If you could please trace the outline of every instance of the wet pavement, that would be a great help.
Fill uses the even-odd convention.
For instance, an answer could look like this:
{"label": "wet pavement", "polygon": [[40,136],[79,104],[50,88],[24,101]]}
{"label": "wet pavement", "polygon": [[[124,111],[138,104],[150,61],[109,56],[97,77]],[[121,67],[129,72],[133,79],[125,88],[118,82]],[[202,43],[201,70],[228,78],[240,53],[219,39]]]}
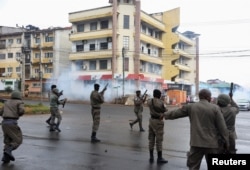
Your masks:
{"label": "wet pavement", "polygon": [[[16,150],[13,153],[17,160],[7,165],[0,166],[1,170],[82,170],[152,170],[159,170],[163,169],[176,170],[186,169],[186,153],[189,148],[189,122],[187,118],[170,121],[165,122],[164,148],[163,153],[164,158],[168,159],[169,163],[161,165],[157,165],[157,163],[149,164],[147,129],[149,115],[148,108],[144,109],[143,125],[146,131],[142,133],[138,131],[138,125],[134,126],[132,131],[129,126],[129,120],[135,119],[132,106],[114,105],[105,104],[102,109],[101,116],[101,122],[97,137],[101,139],[101,143],[91,144],[90,139],[92,122],[92,118],[90,114],[90,106],[87,104],[72,104],[68,103],[63,110],[63,118],[61,126],[62,133],[54,132],[50,132],[45,120],[50,116],[48,114],[40,115],[25,115],[19,120],[19,124],[22,129],[24,137],[23,144]],[[246,153],[250,153],[249,148],[249,138],[245,137],[240,140],[238,149]],[[201,170],[206,170],[206,164],[203,160]],[[2,131],[0,131],[0,139],[2,142]],[[250,116],[244,114],[248,119]],[[243,130],[247,127],[243,126]],[[157,157],[155,152],[155,158]]]}

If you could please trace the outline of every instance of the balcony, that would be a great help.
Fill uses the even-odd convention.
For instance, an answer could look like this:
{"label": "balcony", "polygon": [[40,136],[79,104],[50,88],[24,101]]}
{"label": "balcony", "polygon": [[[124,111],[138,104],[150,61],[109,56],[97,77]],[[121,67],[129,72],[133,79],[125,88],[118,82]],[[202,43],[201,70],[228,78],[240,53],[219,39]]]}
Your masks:
{"label": "balcony", "polygon": [[141,33],[140,35],[140,39],[143,41],[158,47],[161,48],[165,48],[163,42],[150,36],[144,35],[146,34]]}
{"label": "balcony", "polygon": [[176,66],[180,69],[178,70],[188,71],[186,72],[191,72],[192,70],[188,65],[180,63],[175,63],[175,67]]}
{"label": "balcony", "polygon": [[188,53],[180,49],[173,49],[173,53],[176,54],[177,54],[190,59],[194,58],[194,55]]}
{"label": "balcony", "polygon": [[69,56],[69,60],[84,60],[95,59],[108,58],[112,58],[112,50],[101,50],[99,51],[95,51],[81,52],[71,53]]}
{"label": "balcony", "polygon": [[150,16],[142,12],[141,13],[141,20],[162,31],[165,32],[165,25],[161,22]]}
{"label": "balcony", "polygon": [[111,17],[112,15],[112,7],[102,7],[104,8],[100,8],[93,10],[87,10],[83,11],[75,12],[69,14],[69,22],[71,23],[80,22],[88,20],[92,20],[97,19]]}
{"label": "balcony", "polygon": [[112,29],[104,29],[106,30],[101,30],[86,32],[80,32],[72,34],[71,34],[69,39],[71,40],[69,41],[78,41],[82,40],[95,39],[99,38],[112,37]]}
{"label": "balcony", "polygon": [[157,64],[162,65],[163,62],[161,58],[156,57],[152,57],[144,54],[140,54],[140,60],[147,61],[145,62],[153,63]]}

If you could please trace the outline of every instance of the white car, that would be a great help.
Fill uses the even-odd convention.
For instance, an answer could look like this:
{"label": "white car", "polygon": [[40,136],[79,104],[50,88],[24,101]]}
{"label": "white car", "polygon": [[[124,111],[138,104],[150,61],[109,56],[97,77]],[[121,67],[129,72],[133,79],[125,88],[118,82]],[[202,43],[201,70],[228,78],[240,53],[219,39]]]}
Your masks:
{"label": "white car", "polygon": [[244,110],[249,111],[250,109],[250,100],[246,99],[238,99],[235,101],[239,108],[239,110]]}

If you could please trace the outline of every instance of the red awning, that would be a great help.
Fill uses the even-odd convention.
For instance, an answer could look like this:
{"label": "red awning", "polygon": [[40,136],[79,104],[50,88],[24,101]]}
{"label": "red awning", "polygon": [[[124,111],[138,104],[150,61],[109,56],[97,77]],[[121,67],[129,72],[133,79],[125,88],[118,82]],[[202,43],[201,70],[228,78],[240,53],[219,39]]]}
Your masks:
{"label": "red awning", "polygon": [[100,79],[104,80],[108,80],[112,79],[112,74],[105,74],[107,75],[102,75]]}
{"label": "red awning", "polygon": [[82,75],[78,77],[78,80],[91,80],[91,75]]}
{"label": "red awning", "polygon": [[127,74],[129,75],[125,78],[128,79],[136,80],[140,79],[144,79],[144,75],[142,74]]}

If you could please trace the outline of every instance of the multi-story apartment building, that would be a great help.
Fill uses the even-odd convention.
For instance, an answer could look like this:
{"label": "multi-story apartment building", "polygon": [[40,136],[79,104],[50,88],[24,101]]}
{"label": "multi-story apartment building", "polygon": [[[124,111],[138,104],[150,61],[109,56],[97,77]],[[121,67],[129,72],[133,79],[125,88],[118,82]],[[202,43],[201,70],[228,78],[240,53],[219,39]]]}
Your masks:
{"label": "multi-story apartment building", "polygon": [[124,87],[125,80],[125,93],[130,91],[126,89],[141,89],[145,88],[151,90],[155,88],[163,89],[167,87],[167,83],[172,84],[185,83],[189,85],[189,90],[194,85],[195,79],[195,56],[185,52],[193,52],[191,48],[195,49],[195,45],[192,40],[177,32],[179,24],[179,8],[168,11],[155,14],[148,14],[141,10],[141,6],[140,1],[128,0],[112,0],[110,6],[69,13],[69,22],[72,23],[72,30],[70,36],[70,40],[72,43],[72,53],[68,56],[72,63],[72,69],[76,77],[86,85],[94,83],[97,81],[101,82],[110,81],[116,85],[120,85]]}
{"label": "multi-story apartment building", "polygon": [[23,76],[24,80],[25,79],[22,83],[29,86],[29,92],[32,94],[41,94],[49,87],[51,83],[55,83],[62,72],[68,69],[69,62],[68,57],[69,53],[71,49],[71,43],[68,39],[71,28],[52,28],[40,30],[39,28],[30,25],[24,28],[1,27],[0,40],[0,75],[1,79],[0,86],[0,90],[4,90],[7,86],[11,86],[12,89],[18,89],[18,84]]}

